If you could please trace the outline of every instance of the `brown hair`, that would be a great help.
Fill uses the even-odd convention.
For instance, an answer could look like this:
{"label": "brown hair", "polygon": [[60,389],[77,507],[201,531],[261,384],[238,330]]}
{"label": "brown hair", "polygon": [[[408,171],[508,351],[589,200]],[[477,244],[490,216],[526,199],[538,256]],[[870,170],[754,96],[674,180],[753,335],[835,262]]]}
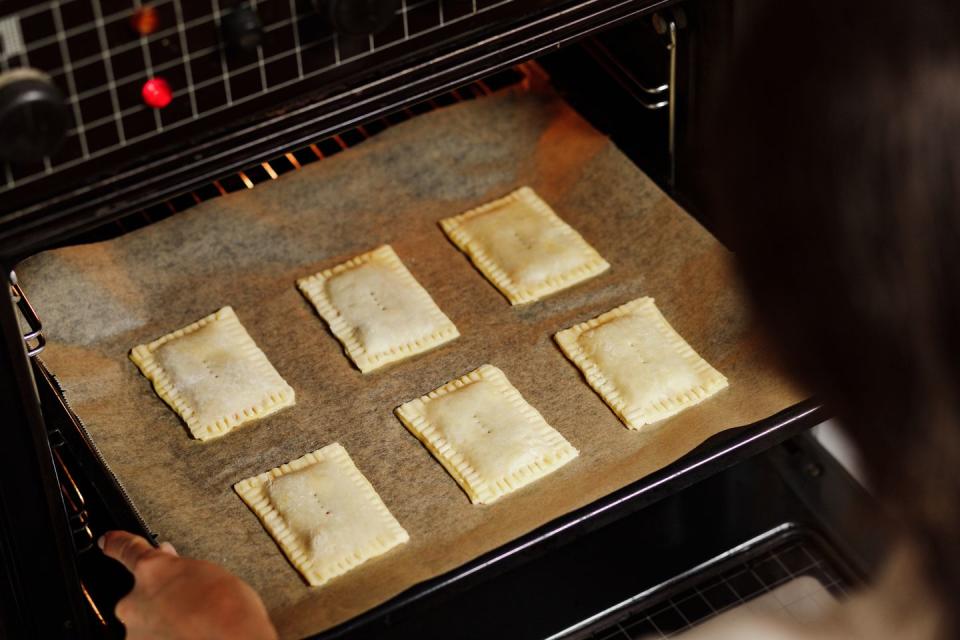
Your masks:
{"label": "brown hair", "polygon": [[755,21],[723,82],[738,90],[725,93],[713,124],[710,204],[721,234],[736,253],[759,318],[780,346],[786,362],[815,389],[840,418],[861,451],[871,483],[882,498],[897,511],[923,552],[927,574],[958,630],[957,598],[960,593],[960,35],[960,11],[953,0],[907,3],[882,0],[812,4],[773,0]]}

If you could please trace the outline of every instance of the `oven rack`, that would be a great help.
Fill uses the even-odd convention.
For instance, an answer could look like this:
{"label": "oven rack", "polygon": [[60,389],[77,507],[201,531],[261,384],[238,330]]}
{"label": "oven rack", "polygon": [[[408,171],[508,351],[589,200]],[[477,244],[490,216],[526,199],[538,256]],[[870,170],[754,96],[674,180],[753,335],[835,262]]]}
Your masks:
{"label": "oven rack", "polygon": [[788,524],[774,529],[684,574],[655,590],[660,593],[638,594],[636,606],[622,606],[618,614],[605,614],[596,624],[586,625],[579,631],[564,632],[546,640],[622,640],[668,638],[682,633],[713,618],[771,592],[798,578],[810,576],[829,594],[839,600],[843,599],[851,588],[860,584],[860,579],[827,540],[813,530]]}

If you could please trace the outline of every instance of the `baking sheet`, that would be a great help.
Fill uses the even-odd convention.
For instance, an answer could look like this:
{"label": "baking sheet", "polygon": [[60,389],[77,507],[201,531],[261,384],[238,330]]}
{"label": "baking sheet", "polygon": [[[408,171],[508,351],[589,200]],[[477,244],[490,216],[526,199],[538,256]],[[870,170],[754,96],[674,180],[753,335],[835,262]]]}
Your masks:
{"label": "baking sheet", "polygon": [[[512,92],[453,106],[412,119],[338,155],[249,190],[219,198],[115,240],[40,253],[17,267],[18,275],[44,321],[48,343],[42,358],[62,383],[73,406],[154,531],[185,554],[219,562],[252,584],[264,599],[283,638],[321,631],[662,467],[721,430],[763,419],[803,398],[766,358],[730,271],[728,253],[603,137],[554,94],[542,90]],[[497,365],[545,418],[582,452],[579,458],[550,476],[490,506],[476,506],[393,414],[391,409],[485,363]],[[319,589],[307,586],[231,488],[232,484],[335,441],[342,443],[412,538],[410,542]],[[730,389],[642,434],[627,430],[557,349],[552,334],[642,295],[654,296],[666,317],[697,351],[730,379]],[[184,326],[230,303],[247,329],[297,395],[296,406],[206,443],[194,440],[126,356],[132,347]],[[448,345],[364,377],[295,287],[295,280],[328,267],[388,242],[463,334]],[[437,221],[503,195],[522,185],[530,185],[613,265],[607,273],[540,302],[513,308],[444,236]]]}

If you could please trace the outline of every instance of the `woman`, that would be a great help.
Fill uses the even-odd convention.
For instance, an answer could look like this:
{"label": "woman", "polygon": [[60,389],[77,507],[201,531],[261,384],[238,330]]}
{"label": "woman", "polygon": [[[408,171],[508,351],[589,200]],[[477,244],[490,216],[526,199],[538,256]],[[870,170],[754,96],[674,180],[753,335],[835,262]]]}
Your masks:
{"label": "woman", "polygon": [[[713,173],[709,213],[717,216],[721,237],[736,251],[759,317],[789,367],[814,388],[842,420],[862,454],[872,488],[903,524],[901,548],[874,587],[831,612],[819,625],[793,629],[786,622],[739,617],[702,627],[692,638],[766,638],[843,637],[932,639],[958,637],[960,621],[953,602],[960,590],[960,129],[960,17],[954,1],[930,0],[910,6],[886,0],[816,4],[774,0],[756,20],[731,70],[717,80],[737,91],[725,97],[709,130],[718,134],[711,147]],[[141,539],[118,532],[107,534],[103,550],[135,572],[136,587],[117,609],[132,638],[150,635],[269,638],[276,636],[260,600],[247,585],[212,564],[176,558],[169,549],[153,550]]]}
{"label": "woman", "polygon": [[960,39],[960,12],[955,2],[937,0],[906,5],[889,1],[830,3],[829,8],[779,0],[758,17],[724,85],[745,89],[726,96],[712,131],[720,132],[711,149],[719,175],[712,182],[712,210],[721,222],[721,233],[736,253],[757,314],[790,369],[805,380],[839,417],[860,451],[873,491],[902,523],[902,544],[876,588],[835,611],[821,628],[782,637],[954,638],[960,630],[954,600],[960,592],[960,337]]}

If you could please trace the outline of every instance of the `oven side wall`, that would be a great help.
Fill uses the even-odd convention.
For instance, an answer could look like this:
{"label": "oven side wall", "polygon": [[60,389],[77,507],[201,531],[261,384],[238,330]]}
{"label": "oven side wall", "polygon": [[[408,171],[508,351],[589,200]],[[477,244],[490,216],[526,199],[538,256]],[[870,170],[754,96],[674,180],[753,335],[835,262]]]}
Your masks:
{"label": "oven side wall", "polygon": [[0,592],[3,596],[3,637],[34,637],[38,638],[87,637],[86,619],[72,541],[68,538],[69,525],[54,468],[50,441],[42,419],[33,376],[20,332],[13,300],[9,295],[0,299],[0,326],[3,336],[0,346],[0,395],[4,418],[3,445],[0,449],[0,484],[4,489],[0,496]]}

